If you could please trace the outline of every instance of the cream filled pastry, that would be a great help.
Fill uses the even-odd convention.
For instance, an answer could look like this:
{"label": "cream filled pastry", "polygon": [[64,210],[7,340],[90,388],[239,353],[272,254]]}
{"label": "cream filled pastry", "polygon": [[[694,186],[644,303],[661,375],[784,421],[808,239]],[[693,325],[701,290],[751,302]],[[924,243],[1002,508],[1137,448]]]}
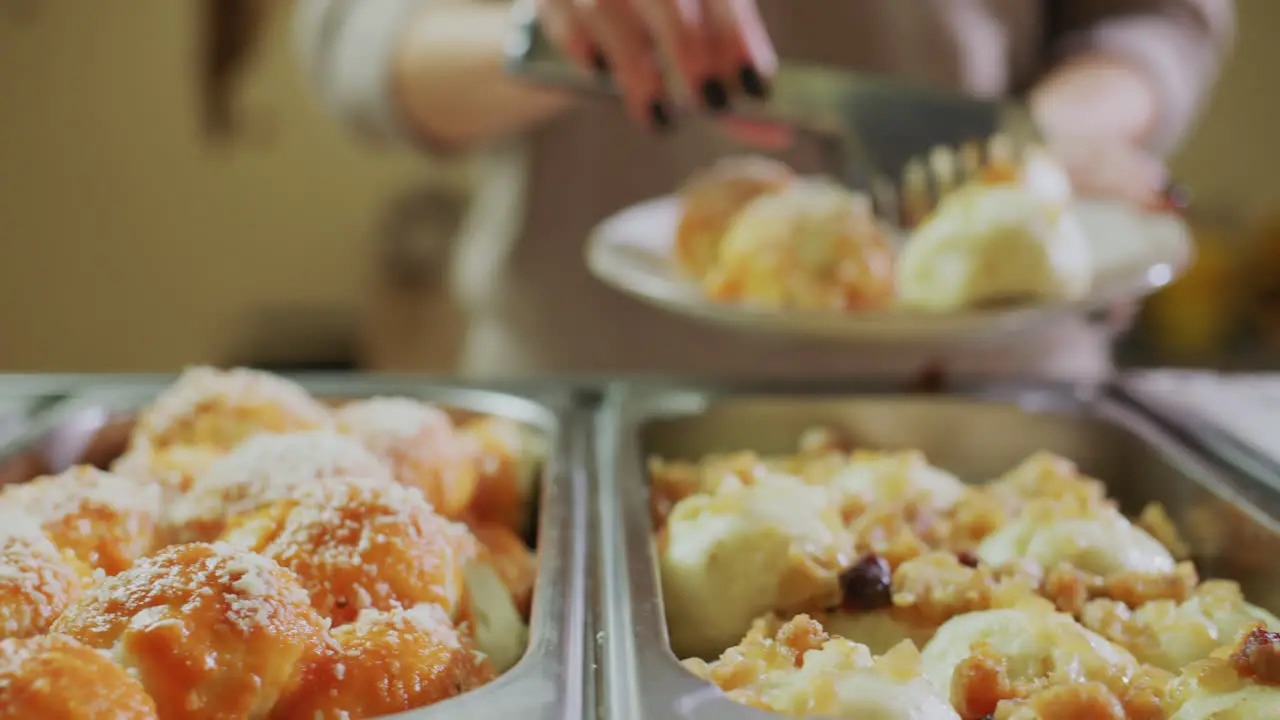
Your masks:
{"label": "cream filled pastry", "polygon": [[1169,687],[1169,705],[1173,713],[1170,720],[1271,720],[1280,716],[1280,636],[1259,626],[1242,635],[1233,646],[1220,651],[1212,658],[1189,665]]}
{"label": "cream filled pastry", "polygon": [[758,621],[742,642],[711,663],[695,660],[684,662],[689,671],[717,685],[735,702],[791,716],[857,720],[959,720],[959,715],[921,673],[920,653],[909,643],[902,643],[878,658],[864,645],[828,634],[818,622],[803,614],[782,625],[770,617]]}
{"label": "cream filled pastry", "polygon": [[1157,540],[1112,508],[1095,508],[1086,513],[1064,516],[1060,505],[1052,500],[1043,504],[1033,503],[1016,519],[983,540],[977,550],[978,558],[994,566],[1028,559],[1047,569],[1065,563],[1087,572],[1105,576],[1122,572],[1173,573],[1176,563],[1169,551]]}
{"label": "cream filled pastry", "polygon": [[1015,683],[1046,679],[1052,683],[1081,682],[1109,677],[1118,672],[1136,671],[1138,663],[1130,653],[1098,634],[1080,625],[1069,615],[1056,612],[1048,602],[1029,601],[1016,607],[962,614],[944,623],[925,647],[922,654],[924,672],[935,687],[945,692],[950,688],[955,668],[981,645],[1004,657],[1009,680]]}
{"label": "cream filled pastry", "polygon": [[759,478],[754,485],[723,486],[715,495],[694,495],[677,502],[658,541],[662,585],[673,650],[680,656],[713,657],[738,641],[756,616],[784,608],[827,607],[839,601],[838,574],[849,558],[850,542],[824,488],[811,486],[795,478],[781,475]]}
{"label": "cream filled pastry", "polygon": [[1201,584],[1190,598],[1180,603],[1169,600],[1154,600],[1134,609],[1114,600],[1100,599],[1087,603],[1081,616],[1084,624],[1130,650],[1140,661],[1174,672],[1191,663],[1209,657],[1215,650],[1230,643],[1243,630],[1259,623],[1271,630],[1280,630],[1280,620],[1270,613],[1246,601],[1236,582],[1212,580]]}
{"label": "cream filled pastry", "polygon": [[906,306],[932,311],[949,311],[1011,300],[1071,300],[1085,296],[1092,285],[1094,266],[1090,244],[1069,206],[1054,199],[1052,191],[1020,182],[992,184],[976,183],[964,186],[942,200],[934,212],[914,231],[898,259],[896,279],[899,301]]}
{"label": "cream filled pastry", "polygon": [[704,277],[703,288],[712,299],[777,309],[850,310],[880,307],[891,301],[893,290],[893,250],[888,236],[873,214],[869,198],[825,181],[808,180],[795,182],[781,192],[759,196],[737,215],[721,243],[717,259]]}

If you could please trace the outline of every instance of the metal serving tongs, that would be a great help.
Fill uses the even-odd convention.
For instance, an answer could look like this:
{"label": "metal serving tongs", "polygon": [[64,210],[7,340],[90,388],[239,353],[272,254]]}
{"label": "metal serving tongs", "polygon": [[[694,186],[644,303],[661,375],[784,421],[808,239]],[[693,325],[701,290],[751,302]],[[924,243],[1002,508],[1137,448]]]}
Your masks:
{"label": "metal serving tongs", "polygon": [[[819,140],[826,174],[871,194],[882,217],[908,227],[949,188],[995,153],[1020,155],[1021,149],[1039,144],[1039,135],[1023,103],[978,98],[851,71],[783,59],[772,83],[770,98],[762,101],[743,96],[735,98],[727,115],[785,125]],[[558,87],[586,95],[620,99],[620,95],[608,78],[581,70],[561,55],[541,33],[530,3],[517,3],[513,15],[513,31],[507,46],[509,71],[533,83]]]}

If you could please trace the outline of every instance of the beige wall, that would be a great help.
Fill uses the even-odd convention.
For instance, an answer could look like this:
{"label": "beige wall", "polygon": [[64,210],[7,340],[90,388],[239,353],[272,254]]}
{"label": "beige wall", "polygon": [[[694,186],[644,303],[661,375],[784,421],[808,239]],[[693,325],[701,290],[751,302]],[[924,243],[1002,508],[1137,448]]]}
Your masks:
{"label": "beige wall", "polygon": [[292,58],[287,16],[275,22],[244,99],[254,121],[250,142],[224,149],[209,144],[200,133],[196,88],[199,3],[167,0],[36,1],[41,11],[33,23],[22,26],[0,16],[0,369],[170,369],[191,361],[226,361],[263,335],[259,310],[272,308],[325,322],[359,305],[370,255],[370,233],[388,196],[434,172],[409,154],[373,152],[349,140],[313,105]]}
{"label": "beige wall", "polygon": [[[256,121],[253,142],[224,150],[207,145],[199,133],[195,88],[197,3],[168,0],[36,0],[40,13],[30,26],[0,16],[0,369],[95,370],[170,369],[191,361],[229,361],[249,343],[261,342],[263,309],[340,322],[363,303],[374,226],[388,196],[429,176],[456,183],[457,169],[435,168],[404,154],[378,154],[350,142],[314,107],[291,60],[286,23],[276,22],[246,99]],[[1280,70],[1280,48],[1270,39],[1280,27],[1280,1],[1241,0],[1241,45],[1201,131],[1177,161],[1177,172],[1197,185],[1200,199],[1212,205],[1239,205],[1251,213],[1279,199],[1280,185],[1273,177],[1280,151],[1272,130],[1280,116],[1280,98],[1267,84]],[[295,341],[269,327],[264,333],[282,343]]]}

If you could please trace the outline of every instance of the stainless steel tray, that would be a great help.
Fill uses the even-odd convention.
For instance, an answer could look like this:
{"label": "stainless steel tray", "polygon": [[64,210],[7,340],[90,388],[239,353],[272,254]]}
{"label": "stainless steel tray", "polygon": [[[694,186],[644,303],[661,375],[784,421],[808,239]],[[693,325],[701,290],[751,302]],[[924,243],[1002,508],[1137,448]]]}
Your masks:
{"label": "stainless steel tray", "polygon": [[801,387],[744,391],[690,387],[613,388],[600,414],[598,448],[600,525],[607,530],[600,539],[602,595],[602,716],[615,720],[724,720],[775,716],[730,702],[716,689],[683,670],[669,648],[651,533],[645,458],[651,454],[691,458],[710,452],[749,448],[764,452],[789,452],[803,429],[818,424],[842,427],[859,445],[920,448],[937,464],[971,480],[994,477],[1039,448],[1073,458],[1083,470],[1109,481],[1111,494],[1131,513],[1150,501],[1162,502],[1190,545],[1202,575],[1237,579],[1253,601],[1274,611],[1280,610],[1280,577],[1273,572],[1280,547],[1280,503],[1270,490],[1223,472],[1177,442],[1130,407],[1099,392],[1063,386],[1028,384],[956,386],[938,395],[905,394],[885,386]]}
{"label": "stainless steel tray", "polygon": [[1117,380],[1117,389],[1126,399],[1152,415],[1189,443],[1202,447],[1235,469],[1280,490],[1280,431],[1273,430],[1280,422],[1280,376],[1272,374],[1228,374],[1209,371],[1143,370],[1126,373]]}
{"label": "stainless steel tray", "polygon": [[[589,454],[590,414],[577,412],[572,395],[564,390],[545,391],[514,385],[501,388],[434,384],[414,379],[349,376],[296,377],[310,391],[321,398],[352,398],[379,395],[399,395],[417,397],[459,411],[509,417],[546,435],[549,451],[537,504],[538,576],[535,587],[528,649],[519,663],[488,686],[436,705],[387,717],[399,720],[430,720],[441,718],[548,720],[581,720],[594,691],[588,644],[591,618],[587,609],[587,485],[584,471]],[[18,439],[0,447],[0,482],[24,480],[39,472],[56,471],[83,460],[103,463],[122,451],[133,414],[175,379],[171,376],[104,378],[98,383],[89,382],[39,419]]]}

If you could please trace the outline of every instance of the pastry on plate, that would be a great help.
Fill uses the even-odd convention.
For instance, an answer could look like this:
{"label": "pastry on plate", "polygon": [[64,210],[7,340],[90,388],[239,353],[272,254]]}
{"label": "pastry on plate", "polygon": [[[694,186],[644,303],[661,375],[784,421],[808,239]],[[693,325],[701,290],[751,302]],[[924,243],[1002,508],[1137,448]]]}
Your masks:
{"label": "pastry on plate", "polygon": [[783,191],[795,178],[792,170],[785,164],[759,156],[736,156],[723,159],[691,176],[680,191],[681,215],[675,238],[675,255],[678,265],[693,277],[700,279],[715,262],[725,233],[739,211],[758,196]]}
{"label": "pastry on plate", "polygon": [[1054,163],[1046,157],[1038,154],[1028,161],[1023,172],[1013,179],[977,179],[946,195],[909,237],[898,260],[896,278],[899,301],[905,306],[930,311],[952,311],[1014,302],[1067,301],[1083,298],[1092,287],[1094,268],[1091,246],[1075,215]]}
{"label": "pastry on plate", "polygon": [[869,198],[824,180],[798,180],[780,192],[759,196],[740,210],[728,229],[715,260],[703,281],[703,290],[713,300],[773,309],[846,311],[876,308],[888,304],[893,298],[894,249],[887,231],[875,217]]}

